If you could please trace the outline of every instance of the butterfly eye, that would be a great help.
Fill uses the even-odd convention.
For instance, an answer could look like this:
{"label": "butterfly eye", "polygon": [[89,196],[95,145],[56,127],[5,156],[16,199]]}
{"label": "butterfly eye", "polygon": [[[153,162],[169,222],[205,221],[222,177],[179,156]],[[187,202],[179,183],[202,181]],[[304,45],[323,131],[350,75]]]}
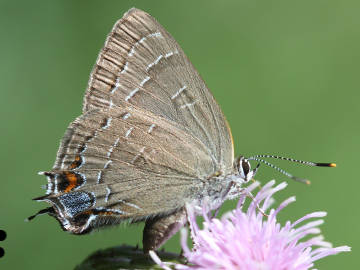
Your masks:
{"label": "butterfly eye", "polygon": [[245,177],[250,171],[250,165],[248,161],[244,159],[242,162],[241,166],[242,166]]}
{"label": "butterfly eye", "polygon": [[250,179],[253,175],[251,171],[251,166],[248,160],[243,157],[241,157],[237,160],[236,167],[237,169],[240,177],[246,181],[250,180],[248,179],[250,176]]}

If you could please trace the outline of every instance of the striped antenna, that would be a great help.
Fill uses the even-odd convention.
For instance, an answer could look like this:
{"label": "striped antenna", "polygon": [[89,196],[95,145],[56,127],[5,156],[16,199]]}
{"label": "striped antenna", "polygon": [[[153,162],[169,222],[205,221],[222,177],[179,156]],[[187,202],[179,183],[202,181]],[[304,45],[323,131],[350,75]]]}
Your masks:
{"label": "striped antenna", "polygon": [[336,164],[334,163],[318,163],[307,161],[299,160],[291,158],[283,157],[275,155],[257,155],[248,159],[248,160],[252,160],[252,158],[272,158],[284,160],[298,163],[310,166],[328,167],[336,167]]}
{"label": "striped antenna", "polygon": [[336,167],[336,163],[318,163],[293,159],[294,158],[289,158],[273,155],[257,155],[252,157],[248,158],[248,160],[254,160],[260,162],[261,162],[274,169],[285,175],[291,179],[300,182],[307,184],[311,183],[309,180],[297,177],[274,165],[260,158],[273,158],[285,160],[302,164],[310,166],[331,167]]}

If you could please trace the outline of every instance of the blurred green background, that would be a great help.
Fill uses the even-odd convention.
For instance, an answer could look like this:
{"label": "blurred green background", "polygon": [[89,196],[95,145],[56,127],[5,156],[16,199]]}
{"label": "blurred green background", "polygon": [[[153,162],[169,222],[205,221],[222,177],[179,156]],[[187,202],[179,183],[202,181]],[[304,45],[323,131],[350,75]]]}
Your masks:
{"label": "blurred green background", "polygon": [[[336,169],[302,167],[282,161],[273,162],[295,175],[312,179],[312,186],[307,186],[293,182],[270,168],[262,166],[257,178],[264,182],[273,179],[290,182],[288,188],[276,196],[279,201],[293,195],[297,195],[297,202],[286,208],[280,215],[281,221],[294,220],[309,212],[323,210],[329,213],[321,227],[326,239],[336,246],[347,245],[352,246],[353,252],[326,258],[316,263],[318,269],[355,269],[358,261],[355,255],[360,247],[359,187],[360,183],[358,176],[359,161],[360,111],[359,71],[360,53],[360,1],[311,0],[295,1],[284,0],[180,1],[88,1],[2,1],[0,3],[0,61],[1,96],[0,101],[1,133],[0,228],[8,232],[7,240],[0,243],[7,253],[0,260],[0,269],[72,269],[93,251],[125,243],[135,245],[141,242],[143,224],[117,227],[85,236],[74,236],[62,231],[55,219],[43,216],[25,224],[23,219],[47,205],[30,200],[45,193],[39,188],[47,181],[36,172],[52,168],[59,142],[67,126],[81,111],[83,95],[90,71],[112,25],[131,7],[141,8],[153,15],[177,40],[200,73],[221,106],[231,126],[237,154],[251,155],[269,153],[322,162],[338,162]],[[178,235],[164,246],[171,251],[180,251]],[[227,202],[224,209],[231,209],[236,202]]]}

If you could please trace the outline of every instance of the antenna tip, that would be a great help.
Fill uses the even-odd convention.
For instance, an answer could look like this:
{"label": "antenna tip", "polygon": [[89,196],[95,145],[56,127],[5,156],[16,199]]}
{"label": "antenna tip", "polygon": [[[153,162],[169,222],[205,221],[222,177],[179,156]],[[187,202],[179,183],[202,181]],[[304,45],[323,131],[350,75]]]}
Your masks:
{"label": "antenna tip", "polygon": [[299,182],[303,183],[307,185],[310,185],[311,183],[311,181],[307,179],[297,177],[293,176],[289,178],[291,178],[292,179]]}
{"label": "antenna tip", "polygon": [[336,167],[337,166],[336,163],[315,163],[315,166],[324,167]]}

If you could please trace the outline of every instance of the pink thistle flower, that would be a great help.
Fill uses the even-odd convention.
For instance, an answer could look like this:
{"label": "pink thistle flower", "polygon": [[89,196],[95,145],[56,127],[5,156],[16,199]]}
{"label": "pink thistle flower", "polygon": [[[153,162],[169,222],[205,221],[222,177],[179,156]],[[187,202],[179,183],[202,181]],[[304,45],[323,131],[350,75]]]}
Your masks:
{"label": "pink thistle flower", "polygon": [[[323,223],[322,217],[326,216],[326,212],[316,212],[306,215],[294,222],[287,221],[283,227],[277,221],[276,216],[286,206],[295,201],[295,197],[291,197],[280,204],[277,209],[271,209],[268,217],[256,209],[260,206],[263,212],[268,210],[273,201],[273,194],[286,187],[286,182],[274,187],[275,181],[270,181],[261,189],[245,212],[242,206],[246,196],[241,197],[236,209],[223,215],[221,219],[215,218],[210,219],[204,213],[203,229],[198,228],[193,207],[187,207],[189,219],[191,235],[195,246],[190,250],[186,243],[187,239],[186,229],[182,230],[182,246],[188,265],[176,264],[176,269],[212,269],[279,270],[299,270],[310,269],[314,266],[314,262],[324,257],[351,250],[349,246],[344,246],[333,248],[330,243],[324,241],[318,226]],[[152,258],[165,269],[170,269],[153,253]],[[259,184],[255,183],[246,189],[248,193]],[[308,220],[313,218],[318,218],[312,222]],[[309,222],[301,225],[305,221]],[[306,240],[301,241],[306,236]]]}

